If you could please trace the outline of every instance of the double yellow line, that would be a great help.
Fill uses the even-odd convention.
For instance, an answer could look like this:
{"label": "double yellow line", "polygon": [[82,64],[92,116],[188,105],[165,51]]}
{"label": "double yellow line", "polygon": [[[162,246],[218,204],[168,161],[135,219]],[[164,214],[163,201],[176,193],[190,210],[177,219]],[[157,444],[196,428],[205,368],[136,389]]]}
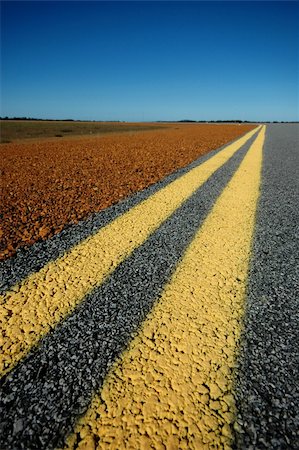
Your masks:
{"label": "double yellow line", "polygon": [[100,392],[95,396],[91,406],[85,416],[79,420],[74,433],[68,440],[68,447],[82,449],[99,448],[177,449],[230,448],[232,440],[231,426],[234,420],[235,408],[233,393],[233,376],[242,320],[251,243],[254,229],[256,208],[259,192],[265,127],[263,127],[235,174],[215,204],[211,212],[192,242],[160,299],[143,325],[139,333],[110,371]]}
{"label": "double yellow line", "polygon": [[45,334],[75,308],[92,289],[100,284],[134,249],[140,245],[197,189],[243,145],[254,135],[255,129],[228,146],[213,157],[165,187],[103,228],[96,234],[85,240],[63,256],[55,261],[50,262],[38,272],[29,276],[22,282],[0,297],[0,345],[1,349],[0,374],[3,375],[11,370]]}

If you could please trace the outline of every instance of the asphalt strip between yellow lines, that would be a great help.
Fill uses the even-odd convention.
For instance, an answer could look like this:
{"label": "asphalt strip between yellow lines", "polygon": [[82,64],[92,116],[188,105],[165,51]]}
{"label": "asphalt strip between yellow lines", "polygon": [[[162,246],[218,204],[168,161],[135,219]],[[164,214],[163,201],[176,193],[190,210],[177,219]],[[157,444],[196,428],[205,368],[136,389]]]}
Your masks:
{"label": "asphalt strip between yellow lines", "polygon": [[75,308],[92,289],[100,284],[134,249],[140,245],[197,189],[243,145],[257,132],[256,128],[225,148],[214,156],[178,179],[174,181],[103,228],[94,235],[86,239],[60,258],[47,264],[44,268],[28,277],[21,283],[17,285],[0,298],[0,346],[1,350],[0,369],[0,376],[11,370],[47,332]]}
{"label": "asphalt strip between yellow lines", "polygon": [[235,360],[240,335],[251,244],[254,230],[256,208],[259,194],[265,126],[263,127],[235,174],[217,201],[214,207],[187,250],[181,262],[158,302],[145,322],[139,333],[110,371],[99,394],[95,396],[90,408],[84,417],[79,420],[74,433],[68,439],[69,448],[91,449],[96,448],[181,449],[230,448],[232,443],[232,426],[235,414],[233,383]]}

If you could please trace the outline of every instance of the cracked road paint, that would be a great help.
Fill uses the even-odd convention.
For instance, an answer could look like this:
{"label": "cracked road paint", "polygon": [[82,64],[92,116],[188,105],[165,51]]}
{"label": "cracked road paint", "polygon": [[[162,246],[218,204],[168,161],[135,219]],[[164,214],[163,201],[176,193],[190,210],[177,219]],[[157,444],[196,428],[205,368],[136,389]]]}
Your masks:
{"label": "cracked road paint", "polygon": [[230,448],[232,441],[232,426],[235,415],[235,403],[233,393],[234,368],[241,328],[250,251],[259,191],[265,126],[261,130],[234,176],[225,189],[190,246],[168,285],[137,336],[110,372],[101,391],[94,398],[91,406],[86,415],[79,420],[74,433],[68,440],[69,448],[91,449],[96,448],[184,449],[213,448]]}
{"label": "cracked road paint", "polygon": [[1,375],[10,371],[46,333],[75,308],[77,304],[81,302],[86,294],[101,283],[134,249],[140,245],[197,189],[243,145],[253,136],[257,129],[254,129],[202,164],[168,185],[143,202],[138,205],[75,247],[59,259],[48,264],[38,272],[32,275],[0,297],[0,323],[1,333],[0,344],[2,352],[0,362],[0,371]]}

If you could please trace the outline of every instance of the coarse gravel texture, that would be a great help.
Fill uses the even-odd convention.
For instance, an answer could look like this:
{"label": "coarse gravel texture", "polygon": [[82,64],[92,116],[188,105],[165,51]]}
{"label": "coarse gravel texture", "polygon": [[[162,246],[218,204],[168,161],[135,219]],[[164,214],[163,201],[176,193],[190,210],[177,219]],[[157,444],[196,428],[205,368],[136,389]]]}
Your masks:
{"label": "coarse gravel texture", "polygon": [[199,165],[208,160],[221,151],[227,146],[225,145],[205,154],[183,168],[177,170],[156,183],[138,192],[99,212],[93,213],[86,219],[80,221],[76,224],[68,225],[59,233],[45,240],[39,241],[28,247],[22,247],[18,249],[14,257],[0,261],[0,293],[4,292],[18,283],[30,274],[38,271],[49,262],[55,260],[80,242],[96,233],[103,227],[107,225],[133,207],[145,200],[158,191]]}
{"label": "coarse gravel texture", "polygon": [[122,261],[130,255],[132,251],[148,239],[151,234],[220,167],[243,145],[255,134],[255,129],[228,146],[222,151],[174,181],[109,224],[94,235],[87,238],[57,260],[52,261],[38,272],[32,274],[0,298],[0,324],[2,347],[2,356],[0,360],[0,371],[1,375],[10,371],[46,333],[75,308],[91,290],[102,283]]}
{"label": "coarse gravel texture", "polygon": [[39,348],[33,351],[6,376],[1,381],[1,436],[0,447],[12,449],[50,449],[61,445],[67,434],[71,431],[77,417],[86,411],[94,392],[99,389],[109,368],[123,350],[147,315],[176,266],[182,254],[212,207],[216,199],[238,166],[249,146],[251,140],[226,163],[159,228],[145,243],[135,250],[127,260],[122,263],[102,285],[89,294],[75,312],[61,323],[43,339]]}
{"label": "coarse gravel texture", "polygon": [[267,125],[267,135],[264,150],[261,193],[257,217],[255,237],[248,290],[247,311],[243,336],[243,345],[240,352],[239,371],[236,387],[238,416],[235,426],[236,436],[236,448],[247,449],[299,449],[299,268],[299,210],[298,206],[299,192],[299,126],[293,124]]}
{"label": "coarse gravel texture", "polygon": [[78,420],[74,433],[68,437],[68,444],[71,449],[141,448],[193,450],[204,448],[230,448],[232,440],[231,424],[234,418],[235,408],[233,393],[233,376],[235,364],[235,354],[238,347],[243,310],[250,251],[259,191],[263,141],[265,129],[263,128],[233,177],[217,199],[210,213],[192,240],[160,296],[133,340],[108,373],[102,388],[94,397],[86,415]]}
{"label": "coarse gravel texture", "polygon": [[27,143],[14,143],[0,145],[1,163],[0,168],[2,180],[2,203],[0,212],[2,220],[0,231],[0,259],[6,259],[14,255],[18,248],[31,245],[38,241],[45,240],[61,231],[67,226],[87,217],[92,213],[103,209],[156,182],[179,168],[187,165],[197,158],[254,128],[255,125],[176,124],[172,129],[142,132],[130,135],[118,135],[95,138],[82,137],[63,140],[44,140]]}

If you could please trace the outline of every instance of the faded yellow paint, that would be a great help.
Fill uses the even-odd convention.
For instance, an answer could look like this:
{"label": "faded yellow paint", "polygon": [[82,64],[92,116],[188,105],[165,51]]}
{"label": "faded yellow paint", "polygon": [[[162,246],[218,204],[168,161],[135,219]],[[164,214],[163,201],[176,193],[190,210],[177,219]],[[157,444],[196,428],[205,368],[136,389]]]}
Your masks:
{"label": "faded yellow paint", "polygon": [[239,168],[223,192],[187,251],[163,294],[137,336],[107,376],[102,391],[96,395],[88,412],[78,423],[74,434],[68,438],[68,448],[91,449],[98,448],[121,449],[176,449],[231,448],[231,426],[235,412],[233,389],[233,375],[242,319],[247,274],[259,189],[265,127],[263,127]]}
{"label": "faded yellow paint", "polygon": [[207,161],[165,187],[103,228],[97,233],[76,246],[62,257],[48,264],[38,272],[31,275],[21,283],[0,297],[0,343],[1,352],[0,367],[0,375],[8,372],[47,332],[65,316],[72,311],[88,292],[98,285],[138,246],[143,243],[156,228],[164,221],[200,186],[244,144],[256,131],[255,129],[228,146],[223,150]]}

